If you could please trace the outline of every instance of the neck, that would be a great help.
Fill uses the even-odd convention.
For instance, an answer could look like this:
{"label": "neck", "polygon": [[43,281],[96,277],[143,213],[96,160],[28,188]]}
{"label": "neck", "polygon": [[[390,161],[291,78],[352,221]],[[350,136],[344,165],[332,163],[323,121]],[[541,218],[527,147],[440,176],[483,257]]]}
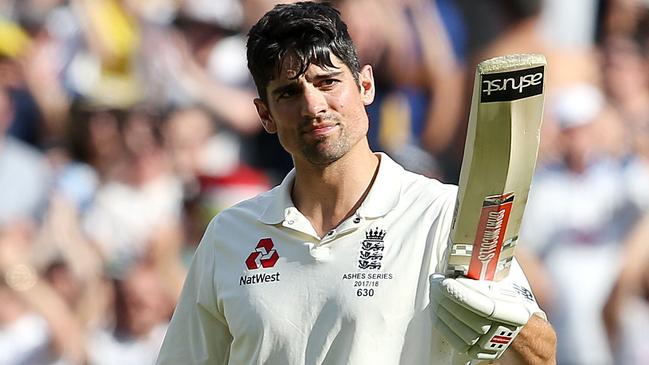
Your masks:
{"label": "neck", "polygon": [[315,166],[311,164],[296,162],[296,175],[291,197],[296,207],[310,222],[320,237],[352,215],[362,202],[369,191],[378,170],[379,157],[375,155],[368,148],[358,152],[351,151],[340,159],[326,166]]}

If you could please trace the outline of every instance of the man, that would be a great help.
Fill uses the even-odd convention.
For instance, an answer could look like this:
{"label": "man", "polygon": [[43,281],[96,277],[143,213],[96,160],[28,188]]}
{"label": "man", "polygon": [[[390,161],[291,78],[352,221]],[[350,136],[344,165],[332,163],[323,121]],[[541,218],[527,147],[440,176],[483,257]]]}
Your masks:
{"label": "man", "polygon": [[[538,169],[533,181],[533,186],[520,233],[525,248],[537,257],[547,273],[544,277],[551,289],[548,296],[549,314],[559,338],[557,349],[558,362],[568,364],[632,364],[637,362],[620,362],[610,350],[605,324],[601,314],[620,270],[636,266],[624,256],[624,243],[633,237],[638,223],[649,210],[649,171],[644,161],[635,154],[619,154],[622,146],[611,142],[626,142],[621,133],[628,126],[622,123],[617,112],[608,106],[604,94],[597,86],[586,83],[574,83],[554,90],[554,97],[546,107],[549,125],[554,122],[557,129],[557,159]],[[632,317],[636,324],[642,323],[641,312],[633,312]],[[626,341],[625,345],[633,346],[633,341]],[[641,252],[636,252],[639,258],[643,256]]]}
{"label": "man", "polygon": [[[157,364],[423,364],[466,363],[487,353],[480,349],[480,333],[501,323],[462,302],[464,298],[485,297],[481,304],[499,302],[470,281],[438,278],[452,219],[456,188],[407,172],[384,154],[373,154],[367,143],[368,119],[364,109],[374,98],[372,67],[359,65],[354,47],[337,11],[326,5],[311,3],[279,5],[262,17],[249,33],[248,62],[260,96],[254,102],[265,130],[277,134],[282,146],[291,154],[296,167],[277,188],[220,213],[211,223],[197,251]],[[524,363],[551,363],[554,355],[554,334],[547,321],[531,313],[540,311],[536,305],[521,299],[507,303],[512,311],[528,313],[515,330],[527,322],[507,354]],[[528,287],[520,268],[514,264],[513,280],[522,287]]]}

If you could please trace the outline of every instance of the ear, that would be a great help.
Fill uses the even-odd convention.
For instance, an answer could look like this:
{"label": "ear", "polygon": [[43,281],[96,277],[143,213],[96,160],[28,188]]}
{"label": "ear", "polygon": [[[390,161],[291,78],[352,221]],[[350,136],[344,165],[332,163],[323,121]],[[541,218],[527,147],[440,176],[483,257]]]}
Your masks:
{"label": "ear", "polygon": [[361,94],[361,98],[365,106],[369,105],[373,102],[375,95],[375,87],[372,68],[370,65],[366,65],[361,68],[359,75],[360,90]]}
{"label": "ear", "polygon": [[277,129],[275,124],[270,113],[269,109],[267,105],[264,101],[259,98],[255,98],[254,103],[262,125],[269,134],[273,134],[277,132]]}

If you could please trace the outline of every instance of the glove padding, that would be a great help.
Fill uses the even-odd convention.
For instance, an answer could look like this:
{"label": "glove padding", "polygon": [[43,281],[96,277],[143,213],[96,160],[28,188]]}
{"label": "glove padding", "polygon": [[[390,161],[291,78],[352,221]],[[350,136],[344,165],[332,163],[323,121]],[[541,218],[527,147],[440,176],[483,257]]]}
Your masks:
{"label": "glove padding", "polygon": [[461,353],[467,353],[472,359],[491,360],[499,358],[508,347],[538,307],[529,291],[516,287],[510,283],[483,281],[464,278],[446,278],[442,276],[431,276],[431,304],[433,308],[434,323],[439,332],[450,342],[453,347]]}

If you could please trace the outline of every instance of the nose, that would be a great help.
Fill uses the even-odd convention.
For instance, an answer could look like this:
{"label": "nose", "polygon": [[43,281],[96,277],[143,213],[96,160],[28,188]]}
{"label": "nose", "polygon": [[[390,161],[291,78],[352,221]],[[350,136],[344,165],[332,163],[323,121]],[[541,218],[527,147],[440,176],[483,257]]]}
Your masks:
{"label": "nose", "polygon": [[325,94],[320,90],[316,87],[311,84],[307,84],[303,91],[302,116],[306,118],[314,118],[320,115],[325,113],[327,109],[327,102]]}

